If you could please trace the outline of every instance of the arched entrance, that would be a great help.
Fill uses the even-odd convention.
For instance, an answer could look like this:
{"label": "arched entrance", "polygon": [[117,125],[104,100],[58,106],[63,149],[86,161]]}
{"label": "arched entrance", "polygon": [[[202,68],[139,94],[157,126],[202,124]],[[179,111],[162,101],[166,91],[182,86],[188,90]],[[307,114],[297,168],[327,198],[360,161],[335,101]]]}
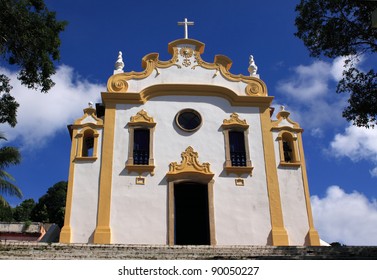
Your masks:
{"label": "arched entrance", "polygon": [[198,164],[198,155],[190,146],[181,155],[183,161],[179,164],[175,162],[171,163],[169,172],[167,173],[168,187],[168,245],[216,245],[215,235],[213,196],[213,188],[214,182],[212,179],[214,175],[210,170],[209,163]]}

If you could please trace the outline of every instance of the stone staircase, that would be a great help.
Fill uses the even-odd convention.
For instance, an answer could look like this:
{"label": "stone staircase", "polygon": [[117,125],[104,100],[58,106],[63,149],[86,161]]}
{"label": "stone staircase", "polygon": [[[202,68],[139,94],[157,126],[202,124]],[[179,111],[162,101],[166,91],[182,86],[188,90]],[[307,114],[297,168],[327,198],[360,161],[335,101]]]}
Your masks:
{"label": "stone staircase", "polygon": [[98,259],[102,260],[111,259],[115,259],[119,260],[123,259],[166,260],[184,259],[197,260],[239,260],[248,259],[265,260],[272,259],[276,260],[305,259],[334,259],[341,260],[350,259],[377,260],[377,247],[346,246],[338,247],[302,247],[292,246],[286,247],[264,246],[180,246],[154,245],[116,245],[80,244],[42,243],[34,242],[18,242],[0,241],[0,259],[16,260],[20,259],[51,260],[55,259],[58,260],[82,260],[86,259],[91,260]]}

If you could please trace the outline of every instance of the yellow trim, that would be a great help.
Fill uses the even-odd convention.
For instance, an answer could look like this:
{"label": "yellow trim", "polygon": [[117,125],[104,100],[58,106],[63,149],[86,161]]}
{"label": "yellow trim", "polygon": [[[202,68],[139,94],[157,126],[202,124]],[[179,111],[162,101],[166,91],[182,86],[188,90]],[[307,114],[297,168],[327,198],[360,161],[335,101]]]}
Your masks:
{"label": "yellow trim", "polygon": [[103,139],[100,175],[99,195],[97,222],[97,226],[94,233],[94,243],[101,244],[111,244],[110,212],[111,208],[111,201],[112,181],[113,153],[115,128],[116,106],[115,104],[106,104]]}
{"label": "yellow trim", "polygon": [[170,54],[174,54],[176,48],[180,45],[187,45],[191,46],[194,45],[195,47],[195,51],[199,52],[200,54],[204,53],[205,44],[199,41],[192,39],[179,39],[174,41],[173,41],[168,44],[168,51]]}
{"label": "yellow trim", "polygon": [[212,179],[214,175],[210,170],[210,164],[206,163],[200,164],[198,160],[198,153],[194,151],[194,150],[190,145],[185,151],[181,153],[182,160],[180,164],[173,162],[169,164],[169,171],[166,175],[168,179],[174,179],[178,178],[183,174],[196,174],[196,176],[203,178],[208,178]]}
{"label": "yellow trim", "polygon": [[[145,172],[150,173],[153,177],[155,168],[154,161],[154,129],[156,124],[152,116],[151,118],[146,111],[142,109],[136,115],[131,117],[128,123],[129,131],[129,140],[128,157],[125,168],[130,172],[136,172],[140,175]],[[149,129],[149,158],[148,165],[135,165],[133,157],[134,135],[134,130],[138,128]]]}
{"label": "yellow trim", "polygon": [[[279,143],[279,149],[280,161],[279,165],[282,166],[298,167],[301,165],[300,158],[300,154],[298,153],[297,142],[297,136],[296,136],[292,133],[284,130],[279,133],[277,139]],[[292,159],[290,162],[286,162],[284,156],[284,149],[283,144],[284,140],[290,143],[291,144],[292,152]]]}
{"label": "yellow trim", "polygon": [[[193,109],[189,108],[186,108],[181,110],[176,114],[175,118],[175,122],[178,127],[182,130],[188,132],[194,132],[198,130],[199,130],[202,125],[203,121],[203,119],[200,113]],[[181,125],[179,122],[179,116],[184,113],[187,113],[185,112],[190,112],[194,114],[200,118],[200,124],[196,127],[193,129],[187,129],[181,126]]]}
{"label": "yellow trim", "polygon": [[263,149],[265,162],[265,166],[267,189],[269,202],[271,223],[271,235],[272,245],[277,246],[289,246],[288,236],[287,232],[284,226],[283,216],[281,202],[279,186],[276,165],[274,149],[274,144],[273,139],[271,133],[271,128],[270,111],[268,106],[264,108],[260,108],[261,127],[262,131]]}
{"label": "yellow trim", "polygon": [[125,104],[144,104],[149,100],[155,97],[162,96],[211,96],[223,98],[229,102],[233,106],[248,106],[261,107],[270,106],[271,103],[274,97],[270,96],[263,96],[255,95],[251,96],[247,95],[242,96],[238,95],[232,90],[222,86],[214,85],[203,85],[181,84],[159,84],[150,86],[138,92],[117,93],[115,92],[102,92],[101,94],[102,100],[104,104],[110,103]]}
{"label": "yellow trim", "polygon": [[[73,139],[74,139],[78,142],[78,146],[75,160],[88,160],[93,161],[97,159],[98,151],[97,153],[98,145],[98,141],[99,133],[95,130],[89,127],[85,127],[78,133],[76,135]],[[85,135],[88,131],[93,134],[93,142],[94,140],[93,147],[93,152],[92,156],[84,156],[82,155],[83,149],[83,142],[85,138]]]}
{"label": "yellow trim", "polygon": [[91,116],[95,121],[96,119],[96,124],[90,123],[87,124],[98,125],[102,126],[103,124],[103,123],[102,119],[98,118],[96,115],[96,110],[93,108],[87,108],[82,111],[84,111],[84,115],[80,118],[75,121],[74,124],[75,125],[81,125],[82,122],[86,117]]}
{"label": "yellow trim", "polygon": [[129,122],[128,125],[144,125],[155,126],[156,124],[154,121],[153,117],[150,117],[147,112],[143,109],[136,114],[136,115],[131,117]]}
{"label": "yellow trim", "polygon": [[[66,203],[65,210],[64,225],[62,229],[61,229],[59,242],[62,243],[71,243],[72,241],[72,234],[71,221],[72,209],[73,191],[73,187],[75,167],[74,161],[76,154],[77,146],[77,142],[72,140],[70,158],[69,172],[67,190]],[[73,140],[76,136],[78,130],[73,130]]]}
{"label": "yellow trim", "polygon": [[[272,122],[272,128],[275,129],[283,129],[288,130],[292,132],[302,132],[303,130],[298,123],[293,121],[289,118],[290,112],[286,111],[281,111],[276,114],[277,120],[273,121]],[[287,126],[280,126],[280,123],[286,119],[292,126],[293,127]]]}
{"label": "yellow trim", "polygon": [[190,68],[194,69],[199,66],[205,69],[214,70],[216,71],[215,77],[219,71],[225,79],[235,82],[242,82],[246,83],[245,93],[248,95],[252,95],[267,96],[267,88],[264,82],[256,77],[246,76],[241,74],[235,75],[229,72],[232,62],[229,58],[223,55],[216,55],[214,62],[210,63],[204,61],[201,57],[201,55],[204,51],[204,44],[198,41],[190,39],[181,39],[169,43],[168,50],[172,57],[169,61],[159,61],[159,53],[152,53],[143,57],[142,64],[144,71],[138,72],[133,71],[125,73],[120,73],[113,75],[108,79],[107,86],[107,92],[126,93],[128,89],[128,80],[135,79],[142,79],[146,78],[156,71],[156,75],[160,74],[158,68],[166,68],[174,66],[174,67],[181,68],[181,66],[177,64],[178,58],[178,48],[190,48],[194,45],[195,50],[193,50],[196,64]]}
{"label": "yellow trim", "polygon": [[222,128],[233,128],[238,127],[245,130],[249,127],[245,119],[243,120],[240,119],[238,114],[234,112],[234,113],[231,114],[229,119],[224,119],[223,121]]}
{"label": "yellow trim", "polygon": [[309,230],[307,236],[307,241],[308,245],[313,246],[320,246],[320,238],[318,233],[314,226],[314,224],[311,205],[310,198],[309,188],[308,183],[306,166],[305,161],[304,151],[301,132],[298,135],[298,143],[300,154],[302,164],[301,166],[302,176],[304,191],[306,207],[309,227]]}
{"label": "yellow trim", "polygon": [[208,190],[209,223],[210,233],[210,245],[216,245],[214,206],[214,182],[213,178],[214,174],[210,170],[210,164],[206,163],[200,164],[198,160],[198,153],[194,151],[192,147],[189,146],[181,155],[182,160],[180,164],[173,162],[169,164],[169,172],[166,174],[168,186],[168,245],[173,246],[175,237],[174,196],[174,184],[184,181],[190,181],[200,183],[207,184]]}
{"label": "yellow trim", "polygon": [[[221,127],[223,130],[225,145],[225,155],[226,159],[224,164],[224,168],[228,175],[232,173],[240,176],[243,174],[248,174],[252,175],[253,168],[251,163],[249,147],[248,138],[248,128],[249,126],[244,118],[242,121],[237,113],[232,113],[229,119],[224,119]],[[243,132],[244,136],[245,149],[246,157],[246,166],[232,166],[230,148],[229,133],[231,130]]]}

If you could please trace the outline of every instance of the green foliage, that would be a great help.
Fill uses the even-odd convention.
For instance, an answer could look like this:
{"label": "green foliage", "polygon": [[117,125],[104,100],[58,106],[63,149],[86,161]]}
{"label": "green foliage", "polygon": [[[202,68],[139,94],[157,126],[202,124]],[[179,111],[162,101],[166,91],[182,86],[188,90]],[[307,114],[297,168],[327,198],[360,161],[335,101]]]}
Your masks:
{"label": "green foliage", "polygon": [[7,204],[0,203],[0,221],[3,222],[11,222],[13,221],[12,208]]}
{"label": "green foliage", "polygon": [[376,123],[377,112],[376,107],[377,82],[375,70],[371,69],[366,73],[362,73],[354,67],[362,55],[366,57],[377,52],[377,28],[372,28],[371,21],[371,14],[377,7],[377,1],[333,0],[301,0],[296,7],[297,16],[295,22],[297,29],[296,36],[302,40],[312,56],[317,57],[322,55],[331,58],[335,58],[341,56],[349,58],[346,62],[343,74],[343,78],[339,83],[337,89],[337,93],[346,93],[350,94],[349,103],[343,112],[343,116],[349,121],[352,121],[355,125],[368,127]]}
{"label": "green foliage", "polygon": [[39,222],[44,222],[55,223],[62,227],[64,223],[65,206],[66,198],[67,186],[67,182],[62,181],[55,184],[55,185],[48,189],[47,193],[41,197],[36,205],[33,210],[31,215],[32,221]]}
{"label": "green foliage", "polygon": [[13,216],[14,220],[18,222],[31,221],[31,214],[36,204],[34,200],[35,199],[25,199],[20,205],[16,206],[13,210]]}
{"label": "green foliage", "polygon": [[19,105],[16,101],[14,97],[10,95],[10,91],[12,87],[10,86],[9,82],[9,78],[2,74],[0,74],[0,123],[7,123],[13,127],[15,126],[17,122],[16,118],[17,116],[16,112]]}
{"label": "green foliage", "polygon": [[[18,77],[22,84],[33,89],[39,89],[43,92],[47,92],[54,84],[50,77],[55,73],[55,67],[53,62],[58,60],[60,55],[59,50],[60,44],[59,33],[63,31],[67,23],[62,21],[57,21],[55,13],[48,10],[43,0],[0,0],[0,59],[9,64],[18,66],[20,71]],[[0,77],[0,104],[2,109],[0,111],[0,123],[8,122],[13,127],[16,123],[16,112],[18,105],[9,95],[11,88],[9,85],[9,78],[2,74]]]}
{"label": "green foliage", "polygon": [[[12,176],[7,172],[6,173],[5,169],[10,166],[20,164],[21,156],[19,152],[16,148],[12,147],[5,146],[5,147],[0,148],[0,204],[7,204],[2,194],[6,194],[11,196],[15,196],[22,199],[22,193],[20,189],[12,183],[10,181],[14,180]],[[5,137],[0,134],[0,139],[5,139]]]}

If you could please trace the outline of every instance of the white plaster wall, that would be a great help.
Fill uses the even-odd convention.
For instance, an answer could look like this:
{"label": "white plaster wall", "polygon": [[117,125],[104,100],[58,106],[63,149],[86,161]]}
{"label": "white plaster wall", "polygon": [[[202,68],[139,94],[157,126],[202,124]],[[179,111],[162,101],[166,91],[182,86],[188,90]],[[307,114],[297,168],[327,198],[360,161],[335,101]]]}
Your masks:
{"label": "white plaster wall", "polygon": [[[263,149],[261,138],[260,118],[258,108],[242,107],[231,107],[227,101],[219,97],[175,96],[162,96],[151,99],[145,105],[117,105],[115,132],[113,180],[111,212],[111,218],[112,238],[114,243],[132,243],[167,244],[167,188],[165,176],[168,171],[170,162],[181,162],[181,153],[190,145],[199,155],[200,163],[207,162],[211,163],[211,170],[214,174],[214,196],[216,237],[218,245],[233,244],[250,244],[265,245],[271,228],[270,222]],[[131,117],[142,109],[146,110],[156,123],[154,139],[155,176],[145,175],[146,184],[142,186],[135,184],[136,173],[128,174],[124,167],[128,157],[129,135],[127,125]],[[241,119],[245,119],[249,125],[249,144],[251,160],[254,167],[253,176],[245,176],[245,187],[235,187],[235,181],[236,175],[227,176],[223,169],[225,158],[224,137],[220,127],[224,119],[229,119],[232,112],[237,112]],[[202,127],[194,133],[188,133],[180,130],[175,123],[175,115],[181,110],[187,108],[193,108],[201,114],[203,121]]]}
{"label": "white plaster wall", "polygon": [[93,235],[96,225],[98,206],[99,180],[101,157],[102,135],[102,130],[99,130],[98,145],[97,151],[98,155],[96,161],[76,161],[74,164],[74,176],[73,185],[71,222],[72,234],[72,243],[93,243]]}
{"label": "white plaster wall", "polygon": [[288,233],[289,241],[289,245],[305,245],[305,238],[308,232],[309,228],[307,213],[301,167],[279,167],[279,161],[280,163],[278,141],[276,140],[278,133],[274,131],[273,135],[275,142],[275,148],[279,185],[282,205],[284,225]]}

